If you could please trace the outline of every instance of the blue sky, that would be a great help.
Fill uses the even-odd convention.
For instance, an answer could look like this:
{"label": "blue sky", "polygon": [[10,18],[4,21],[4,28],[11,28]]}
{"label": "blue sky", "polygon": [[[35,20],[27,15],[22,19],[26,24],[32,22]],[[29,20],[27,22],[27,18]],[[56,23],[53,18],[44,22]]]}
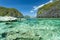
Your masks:
{"label": "blue sky", "polygon": [[11,8],[15,8],[19,11],[24,15],[35,16],[36,16],[37,8],[35,11],[34,9],[43,4],[46,4],[44,3],[51,1],[49,0],[0,0],[0,6]]}

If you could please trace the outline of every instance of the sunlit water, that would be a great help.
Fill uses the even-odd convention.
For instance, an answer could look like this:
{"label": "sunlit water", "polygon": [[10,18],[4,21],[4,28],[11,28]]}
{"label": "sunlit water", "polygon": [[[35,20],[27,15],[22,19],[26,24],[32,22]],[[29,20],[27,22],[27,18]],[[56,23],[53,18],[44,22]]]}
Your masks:
{"label": "sunlit water", "polygon": [[[29,20],[25,19],[27,20],[23,20],[15,22],[8,22],[10,23],[6,22],[1,22],[0,25],[0,40],[60,40],[60,19],[27,19]],[[28,39],[29,38],[31,39]]]}

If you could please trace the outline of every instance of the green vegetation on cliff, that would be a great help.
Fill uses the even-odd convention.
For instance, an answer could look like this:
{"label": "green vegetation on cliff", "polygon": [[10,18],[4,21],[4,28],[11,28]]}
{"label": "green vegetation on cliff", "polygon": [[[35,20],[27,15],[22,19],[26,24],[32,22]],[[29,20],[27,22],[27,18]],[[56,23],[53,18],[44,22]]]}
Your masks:
{"label": "green vegetation on cliff", "polygon": [[54,1],[54,2],[47,4],[42,7],[38,9],[37,16],[38,18],[42,17],[43,18],[56,18],[60,17],[60,1]]}
{"label": "green vegetation on cliff", "polygon": [[23,17],[23,16],[18,10],[14,8],[10,8],[0,7],[0,16],[8,16],[19,17]]}

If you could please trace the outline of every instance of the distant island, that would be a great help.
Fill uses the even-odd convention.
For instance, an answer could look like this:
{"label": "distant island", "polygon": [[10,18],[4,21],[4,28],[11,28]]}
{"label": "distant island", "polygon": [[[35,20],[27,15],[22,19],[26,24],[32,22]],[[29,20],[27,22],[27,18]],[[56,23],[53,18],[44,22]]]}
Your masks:
{"label": "distant island", "polygon": [[60,18],[60,0],[53,0],[53,2],[49,3],[38,9],[37,16],[37,18]]}

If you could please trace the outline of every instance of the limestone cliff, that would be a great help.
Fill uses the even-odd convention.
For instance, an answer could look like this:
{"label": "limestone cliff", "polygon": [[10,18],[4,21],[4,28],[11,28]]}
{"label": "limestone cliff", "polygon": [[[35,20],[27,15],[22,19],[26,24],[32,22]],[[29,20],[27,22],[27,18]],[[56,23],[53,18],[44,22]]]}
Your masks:
{"label": "limestone cliff", "polygon": [[38,9],[37,16],[39,18],[60,18],[60,0],[56,1],[52,1],[54,2],[47,4],[42,7]]}

